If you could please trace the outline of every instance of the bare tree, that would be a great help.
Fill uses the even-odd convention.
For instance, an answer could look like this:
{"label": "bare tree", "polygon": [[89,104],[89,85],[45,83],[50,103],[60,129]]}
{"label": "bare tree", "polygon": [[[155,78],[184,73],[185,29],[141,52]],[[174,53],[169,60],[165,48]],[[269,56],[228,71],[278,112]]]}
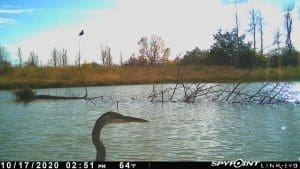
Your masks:
{"label": "bare tree", "polygon": [[22,52],[20,47],[18,47],[17,50],[17,56],[19,60],[19,67],[23,66],[22,65],[23,60],[22,59]]}
{"label": "bare tree", "polygon": [[112,66],[112,61],[111,48],[109,47],[107,47],[107,58],[106,56],[107,60],[107,64],[108,66]]}
{"label": "bare tree", "polygon": [[253,9],[249,11],[250,17],[250,23],[249,25],[250,29],[248,30],[253,36],[253,47],[256,52],[256,35],[258,20],[258,15],[259,11],[254,9]]}
{"label": "bare tree", "polygon": [[103,45],[101,45],[100,48],[101,51],[100,54],[102,62],[103,67],[106,63],[106,51]]}
{"label": "bare tree", "polygon": [[9,54],[6,48],[5,47],[0,45],[0,64],[5,64],[9,62],[7,61],[9,56]]}
{"label": "bare tree", "polygon": [[59,49],[61,50],[56,50],[57,54],[57,65],[64,67],[67,66],[67,50],[65,49]]}
{"label": "bare tree", "polygon": [[142,59],[147,58],[150,54],[149,52],[150,48],[149,50],[148,38],[146,37],[142,37],[138,42],[139,47],[140,45],[139,53],[140,55],[138,56]]}
{"label": "bare tree", "polygon": [[284,11],[285,13],[285,21],[286,37],[286,46],[290,52],[291,52],[291,51],[293,47],[291,37],[292,29],[293,19],[291,14],[293,10],[295,5],[294,3],[290,3],[285,9]]}
{"label": "bare tree", "polygon": [[112,65],[112,61],[111,48],[106,45],[106,46],[101,45],[100,47],[101,51],[101,56],[102,64],[105,66],[110,66]]}
{"label": "bare tree", "polygon": [[278,53],[280,49],[280,39],[281,35],[280,30],[279,28],[275,33],[274,38],[274,40],[273,44],[277,46],[277,49],[276,49]]}
{"label": "bare tree", "polygon": [[52,62],[54,67],[57,67],[59,61],[58,52],[56,48],[55,47],[52,51],[51,58],[52,56]]}
{"label": "bare tree", "polygon": [[69,52],[65,49],[61,49],[60,53],[61,61],[63,63],[61,63],[63,67],[67,66],[67,52]]}
{"label": "bare tree", "polygon": [[150,45],[150,57],[149,59],[151,64],[155,65],[158,64],[159,59],[161,58],[161,54],[163,54],[165,50],[164,47],[164,42],[161,37],[156,36],[152,36],[151,38]]}
{"label": "bare tree", "polygon": [[36,52],[32,51],[31,51],[29,55],[27,65],[30,66],[38,66],[38,55],[34,53]]}
{"label": "bare tree", "polygon": [[166,48],[165,50],[164,48],[164,51],[160,60],[161,65],[162,64],[166,64],[168,62],[171,51],[170,48]]}
{"label": "bare tree", "polygon": [[120,54],[120,64],[122,67],[123,63],[123,57],[121,52]]}
{"label": "bare tree", "polygon": [[161,37],[160,37],[156,35],[152,35],[149,42],[147,37],[142,37],[138,42],[139,47],[140,45],[139,53],[139,57],[138,55],[139,60],[145,60],[147,59],[150,65],[156,65],[160,63],[161,59],[166,51],[169,51],[169,49],[165,47],[165,44]]}
{"label": "bare tree", "polygon": [[262,12],[259,12],[257,17],[258,23],[258,27],[259,25],[258,29],[260,34],[260,45],[261,45],[260,49],[260,53],[263,54],[264,45],[263,38],[264,33],[263,30],[264,23],[263,21],[263,17],[261,13]]}
{"label": "bare tree", "polygon": [[236,26],[235,29],[236,33],[237,45],[237,49],[235,61],[235,64],[238,65],[239,61],[240,46],[239,42],[238,38],[239,40],[239,24],[240,26],[238,15],[238,8],[239,0],[235,0],[236,11],[235,16],[235,22]]}

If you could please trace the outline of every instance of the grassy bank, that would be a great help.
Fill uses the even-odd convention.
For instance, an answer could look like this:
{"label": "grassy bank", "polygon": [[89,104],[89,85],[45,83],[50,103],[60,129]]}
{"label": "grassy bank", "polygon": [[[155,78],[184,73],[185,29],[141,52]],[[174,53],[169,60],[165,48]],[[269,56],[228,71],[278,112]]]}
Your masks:
{"label": "grassy bank", "polygon": [[[98,65],[84,65],[82,68],[82,74],[88,86],[113,85],[138,84],[147,84],[156,82],[173,83],[178,81],[193,82],[228,82],[241,80],[241,78],[249,71],[246,69],[238,69],[230,67],[218,66],[181,66],[169,65],[162,67],[136,67],[132,66],[128,67],[102,67]],[[82,77],[77,67],[70,66],[68,67],[34,67],[12,68],[5,69],[0,72],[0,89],[11,89],[25,84],[33,88],[67,87],[83,86]],[[243,79],[243,81],[271,81],[282,80],[280,81],[300,80],[300,67],[295,68],[256,69],[251,72],[250,75]]]}

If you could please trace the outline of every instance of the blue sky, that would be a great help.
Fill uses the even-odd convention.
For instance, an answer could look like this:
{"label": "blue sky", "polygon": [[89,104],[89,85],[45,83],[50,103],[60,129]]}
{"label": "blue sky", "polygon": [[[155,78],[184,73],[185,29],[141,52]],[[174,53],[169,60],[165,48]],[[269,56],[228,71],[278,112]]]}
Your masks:
{"label": "blue sky", "polygon": [[[280,8],[284,7],[287,4],[294,3],[298,0],[260,0],[263,1],[270,3],[270,5],[272,5],[276,6]],[[248,0],[223,0],[224,3],[247,3],[250,1]]]}
{"label": "blue sky", "polygon": [[287,4],[294,3],[298,0],[263,0],[269,3],[271,5],[275,5],[280,8],[282,8],[280,9],[284,8]]}
{"label": "blue sky", "polygon": [[[65,48],[69,50],[69,55],[75,58],[78,46],[78,32],[83,28],[86,33],[82,40],[82,52],[85,57],[84,60],[99,62],[99,45],[109,45],[112,49],[113,56],[116,56],[113,61],[118,62],[121,51],[125,59],[138,50],[137,42],[141,36],[150,36],[154,34],[161,36],[165,41],[167,46],[171,47],[171,55],[175,57],[177,55],[198,46],[202,49],[208,49],[213,42],[213,34],[219,29],[232,30],[234,23],[235,0],[0,0],[0,45],[5,45],[9,50],[13,58],[17,47],[20,46],[26,55],[33,50],[39,54],[44,63],[48,62],[51,51],[54,47],[59,48]],[[293,39],[297,48],[300,48],[300,39],[299,41],[300,31],[299,13],[300,5],[299,0],[237,0],[241,2],[239,6],[239,12],[241,23],[241,30],[246,33],[249,18],[248,11],[253,8],[260,9],[265,19],[265,40],[266,46],[273,42],[274,33],[278,28],[284,34],[283,21],[283,15],[282,10],[287,3],[292,2],[296,2],[296,11],[298,12],[293,15],[294,19],[294,26]],[[251,40],[251,35],[247,35],[247,40]]]}
{"label": "blue sky", "polygon": [[0,29],[0,37],[1,35],[0,43],[9,43],[14,42],[31,35],[39,32],[46,29],[50,29],[56,26],[65,24],[69,24],[73,22],[79,22],[89,16],[84,14],[84,11],[88,10],[110,8],[113,4],[112,0],[88,0],[88,4],[86,0],[41,0],[0,0],[0,18],[7,21],[6,23],[2,23]]}

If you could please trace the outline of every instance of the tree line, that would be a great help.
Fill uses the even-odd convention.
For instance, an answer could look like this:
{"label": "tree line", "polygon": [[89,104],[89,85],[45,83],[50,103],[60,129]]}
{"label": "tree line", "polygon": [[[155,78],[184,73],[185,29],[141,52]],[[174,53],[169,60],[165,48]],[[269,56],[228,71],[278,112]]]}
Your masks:
{"label": "tree line", "polygon": [[[168,62],[171,51],[170,48],[165,46],[164,40],[160,37],[156,35],[152,35],[150,38],[146,37],[142,37],[137,43],[139,47],[139,51],[138,54],[132,54],[127,61],[123,61],[122,53],[120,55],[120,65],[136,65],[140,66],[151,65],[153,66]],[[47,66],[64,67],[70,65],[69,61],[68,50],[66,49],[61,49],[53,48],[51,51],[50,58],[48,62]],[[15,65],[19,67],[26,66],[33,66],[37,67],[42,65],[40,61],[39,56],[35,51],[31,51],[28,56],[26,62],[24,59],[24,55],[22,49],[18,46],[16,53],[16,57],[18,61]],[[100,45],[100,63],[104,66],[113,66],[113,57],[111,53],[111,48],[107,45]],[[10,55],[8,51],[5,47],[0,45],[0,65],[11,66]],[[75,61],[75,65],[80,66],[81,57],[79,52]]]}
{"label": "tree line", "polygon": [[[263,28],[264,26],[263,17],[260,10],[253,9],[249,11],[249,16],[250,20],[248,32],[252,35],[252,42],[245,42],[246,34],[240,34],[238,13],[235,16],[236,24],[232,31],[225,31],[219,30],[214,36],[215,43],[211,47],[209,50],[201,50],[197,47],[191,51],[187,51],[183,58],[178,60],[180,64],[195,64],[218,65],[227,65],[241,68],[256,67],[271,67],[294,66],[299,65],[300,53],[295,48],[292,41],[293,19],[292,13],[295,5],[291,2],[284,10],[284,20],[285,38],[284,47],[279,46],[283,43],[280,39],[283,34],[281,33],[279,29],[275,32],[273,44],[272,44],[264,48],[264,35]],[[259,37],[260,43],[260,50],[257,46],[257,37]],[[267,53],[263,52],[270,47],[275,47]]]}

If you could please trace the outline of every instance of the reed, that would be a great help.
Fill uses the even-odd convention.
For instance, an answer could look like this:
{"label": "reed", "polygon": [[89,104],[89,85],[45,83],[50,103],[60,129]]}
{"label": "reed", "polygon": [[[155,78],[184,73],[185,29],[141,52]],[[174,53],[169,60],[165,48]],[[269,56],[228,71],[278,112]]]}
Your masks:
{"label": "reed", "polygon": [[[82,66],[82,74],[88,86],[114,85],[137,84],[147,84],[160,82],[163,83],[174,83],[179,81],[190,82],[222,82],[245,81],[249,82],[264,81],[296,81],[300,80],[300,67],[293,68],[289,67],[281,68],[262,68],[254,69],[247,77],[241,78],[250,70],[246,69],[239,69],[231,67],[219,66],[203,66],[205,65],[193,66],[189,65],[185,66],[177,66],[173,64],[162,66],[153,67],[149,66],[145,66],[141,67],[137,66],[119,66],[105,67],[98,65],[86,64]],[[31,67],[13,68],[9,71],[0,75],[0,89],[12,89],[24,86],[24,85],[33,88],[69,87],[83,86],[83,80],[78,68],[73,66],[69,66],[67,67]]]}

